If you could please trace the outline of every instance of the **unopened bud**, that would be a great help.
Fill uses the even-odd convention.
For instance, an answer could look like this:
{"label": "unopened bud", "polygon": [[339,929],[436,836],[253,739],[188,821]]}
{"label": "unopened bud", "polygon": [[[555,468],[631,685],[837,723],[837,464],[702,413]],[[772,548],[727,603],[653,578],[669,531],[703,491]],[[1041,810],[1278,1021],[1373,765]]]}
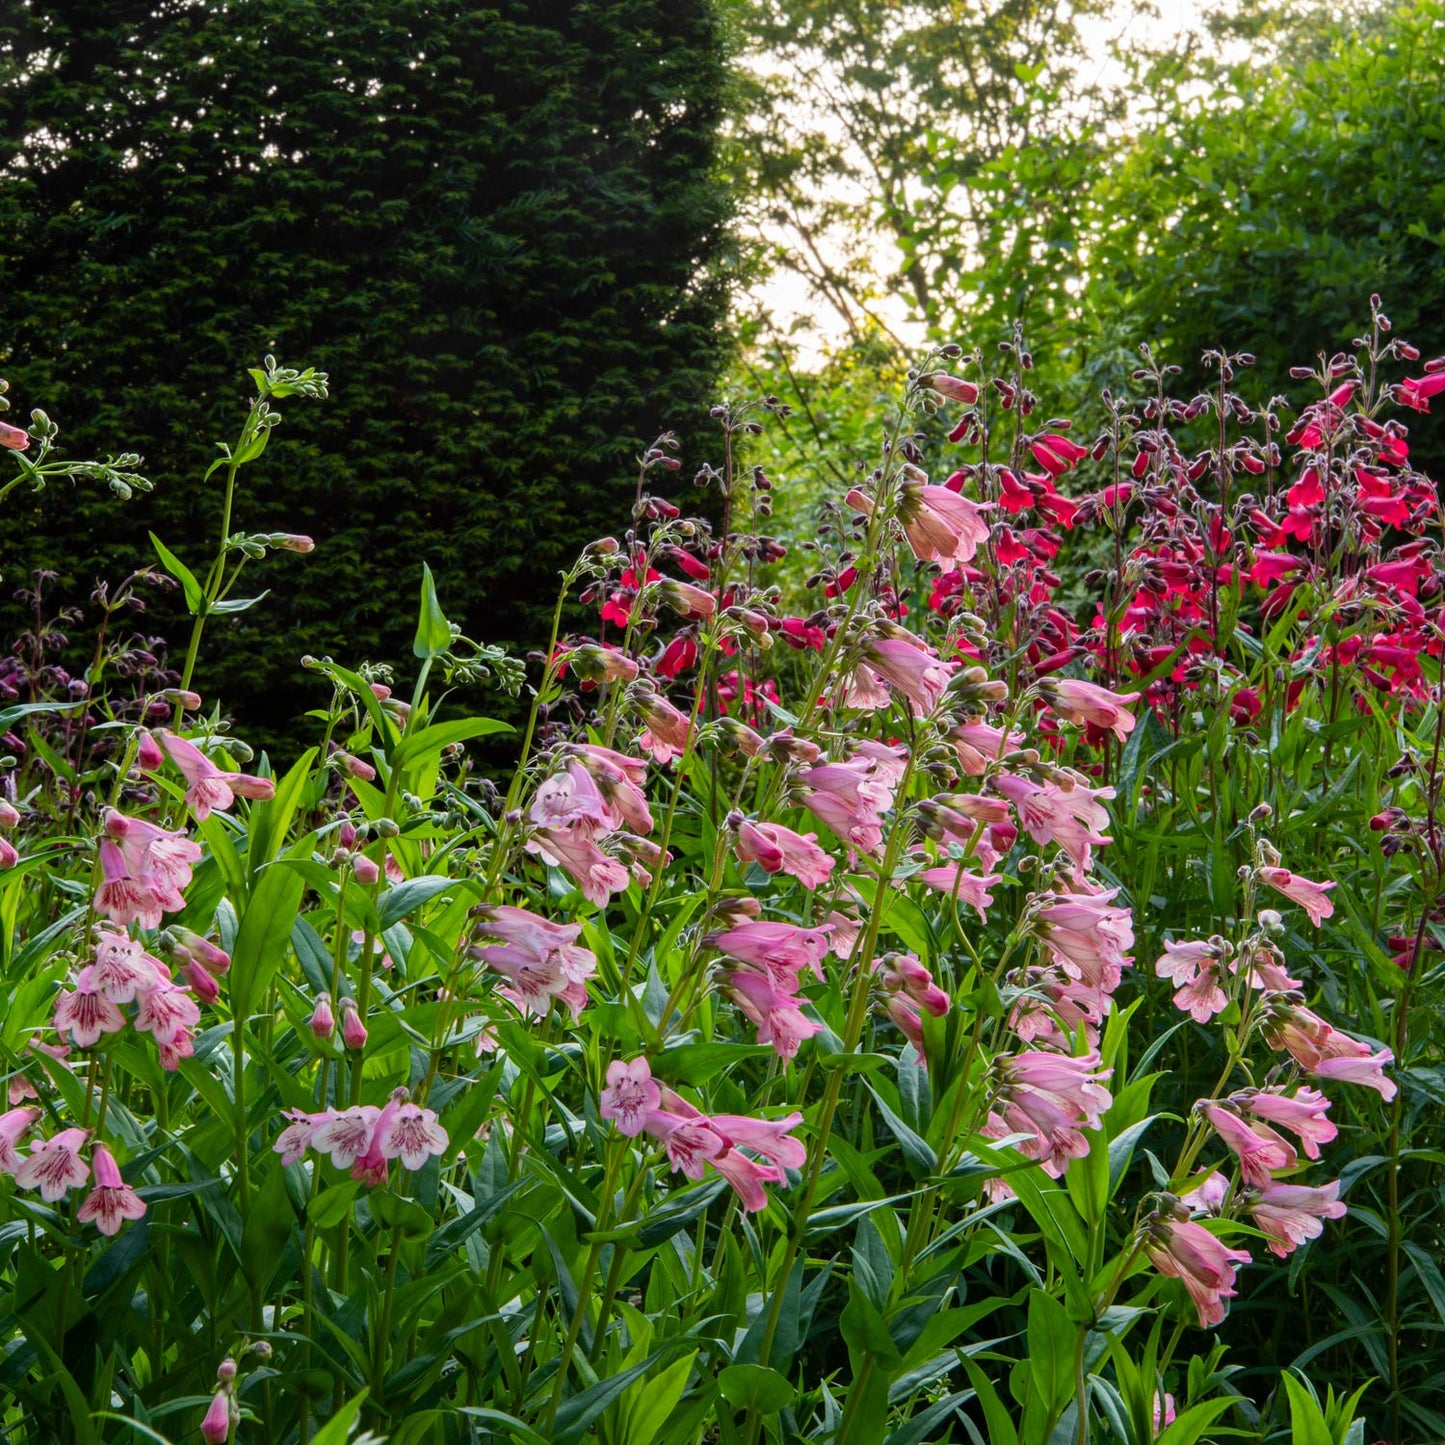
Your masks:
{"label": "unopened bud", "polygon": [[335,1021],[329,993],[321,993],[318,998],[308,1025],[317,1039],[325,1040],[330,1039],[335,1030]]}

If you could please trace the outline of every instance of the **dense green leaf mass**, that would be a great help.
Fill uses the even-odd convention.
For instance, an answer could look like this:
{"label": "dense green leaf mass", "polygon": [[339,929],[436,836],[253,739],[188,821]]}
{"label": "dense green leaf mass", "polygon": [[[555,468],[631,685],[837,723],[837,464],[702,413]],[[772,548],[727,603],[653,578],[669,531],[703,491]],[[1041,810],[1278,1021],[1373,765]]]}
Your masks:
{"label": "dense green leaf mass", "polygon": [[261,563],[247,591],[273,590],[261,607],[214,624],[197,678],[260,729],[294,718],[300,654],[398,658],[409,646],[421,561],[430,561],[448,609],[476,636],[536,641],[538,613],[550,608],[559,569],[596,530],[614,526],[635,483],[635,454],[677,419],[704,416],[725,347],[728,198],[713,158],[727,59],[710,0],[513,0],[449,7],[412,0],[233,0],[229,3],[39,1],[0,20],[0,257],[8,291],[0,316],[0,364],[21,414],[42,405],[61,423],[72,455],[121,444],[142,452],[156,492],[125,508],[99,493],[40,496],[12,526],[5,567],[12,584],[32,565],[53,565],[83,584],[119,557],[150,561],[149,528],[196,566],[214,553],[220,478],[201,484],[218,440],[235,435],[247,402],[243,369],[267,353],[332,374],[330,402],[289,404],[285,423],[237,504],[234,528],[314,533],[318,552]]}
{"label": "dense green leaf mass", "polygon": [[1349,347],[1371,291],[1381,292],[1397,329],[1426,343],[1440,336],[1445,315],[1445,269],[1440,258],[1445,229],[1445,164],[1441,153],[1440,68],[1445,56],[1445,6],[1438,0],[1409,0],[1380,7],[1363,28],[1324,29],[1310,46],[1290,45],[1263,62],[1234,67],[1217,76],[1210,94],[1179,92],[1162,106],[1159,120],[1104,185],[1105,229],[1092,263],[1096,310],[1133,337],[1153,331],[1169,345],[1172,360],[1194,369],[1204,349],[1222,344],[1256,353],[1262,375],[1275,379],[1315,351]]}

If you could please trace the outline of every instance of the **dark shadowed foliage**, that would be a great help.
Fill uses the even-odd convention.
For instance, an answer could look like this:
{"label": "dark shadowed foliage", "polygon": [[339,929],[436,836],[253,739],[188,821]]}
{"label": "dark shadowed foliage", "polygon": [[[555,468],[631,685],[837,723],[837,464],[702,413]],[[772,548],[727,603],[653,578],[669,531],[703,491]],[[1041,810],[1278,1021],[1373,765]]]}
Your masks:
{"label": "dark shadowed foliage", "polygon": [[709,0],[507,0],[485,5],[302,0],[117,3],[39,0],[0,19],[0,262],[8,292],[0,319],[0,365],[20,414],[46,407],[76,455],[121,443],[142,453],[156,491],[124,509],[99,492],[47,493],[10,531],[6,591],[34,565],[55,566],[84,593],[104,559],[149,557],[148,528],[185,557],[213,550],[220,495],[200,478],[245,415],[244,369],[266,354],[331,373],[332,400],[292,409],[236,509],[236,529],[312,532],[318,552],[262,563],[249,590],[273,589],[263,605],[212,629],[197,677],[264,738],[296,716],[302,652],[392,658],[406,652],[421,559],[429,559],[449,608],[475,636],[535,643],[562,564],[624,505],[635,484],[634,455],[676,418],[705,416],[724,345],[727,192],[713,165],[715,129],[725,81],[724,53]]}

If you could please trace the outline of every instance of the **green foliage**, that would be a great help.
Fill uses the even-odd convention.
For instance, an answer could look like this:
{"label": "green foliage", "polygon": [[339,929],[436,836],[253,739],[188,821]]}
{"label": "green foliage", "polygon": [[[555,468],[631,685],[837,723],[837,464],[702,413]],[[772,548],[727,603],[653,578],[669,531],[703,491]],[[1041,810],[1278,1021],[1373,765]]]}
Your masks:
{"label": "green foliage", "polygon": [[1087,198],[1085,167],[1097,143],[1074,135],[1071,121],[1095,102],[1079,22],[1106,10],[1103,0],[999,0],[986,4],[860,6],[829,0],[753,0],[740,8],[755,64],[749,110],[736,127],[734,151],[776,239],[773,263],[805,284],[817,305],[835,315],[854,345],[897,323],[901,308],[934,339],[953,339],[965,322],[1002,335],[1026,308],[1036,329],[1059,303],[1075,273],[1075,211]]}
{"label": "green foliage", "polygon": [[472,636],[532,637],[565,561],[616,516],[635,485],[632,455],[674,415],[702,414],[724,353],[727,194],[712,162],[726,69],[710,0],[622,0],[580,6],[558,0],[506,0],[483,6],[267,0],[208,6],[45,0],[0,19],[0,265],[7,279],[0,361],[23,411],[42,402],[67,419],[77,451],[117,437],[144,455],[157,490],[121,515],[86,491],[28,502],[6,559],[11,579],[48,564],[84,586],[119,555],[145,556],[152,530],[178,552],[216,531],[220,482],[200,483],[243,398],[230,380],[259,354],[301,355],[346,381],[330,401],[287,419],[292,435],[253,468],[263,480],[237,504],[236,526],[314,534],[316,556],[260,566],[265,607],[215,622],[199,681],[264,729],[292,723],[298,655],[400,656],[424,559]]}
{"label": "green foliage", "polygon": [[1249,62],[1199,76],[1199,66],[1158,68],[1143,81],[1151,103],[1137,138],[1101,173],[1096,200],[1098,235],[1087,239],[1089,281],[1080,307],[1081,347],[1121,358],[1135,340],[1151,340],[1164,358],[1185,368],[1185,386],[1202,384],[1201,354],[1227,337],[1231,347],[1256,354],[1263,373],[1283,379],[1289,365],[1346,347],[1355,330],[1361,296],[1381,292],[1397,329],[1408,335],[1439,336],[1445,315],[1445,177],[1437,81],[1445,58],[1445,7],[1437,0],[1391,0],[1350,25],[1331,25],[1325,15],[1266,38],[1269,48]]}

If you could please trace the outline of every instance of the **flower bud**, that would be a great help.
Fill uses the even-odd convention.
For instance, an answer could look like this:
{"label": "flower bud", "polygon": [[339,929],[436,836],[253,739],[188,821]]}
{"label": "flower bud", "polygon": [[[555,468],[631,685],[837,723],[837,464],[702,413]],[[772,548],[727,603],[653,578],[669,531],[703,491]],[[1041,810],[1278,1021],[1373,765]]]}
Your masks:
{"label": "flower bud", "polygon": [[364,886],[373,886],[380,878],[380,869],[377,863],[363,854],[356,854],[352,860],[352,866],[353,874],[357,881]]}
{"label": "flower bud", "polygon": [[312,1032],[318,1039],[325,1040],[331,1038],[335,1030],[335,1021],[329,994],[324,992],[319,995],[309,1023]]}
{"label": "flower bud", "polygon": [[365,1046],[368,1035],[367,1029],[361,1019],[355,1001],[348,996],[342,999],[341,1005],[343,1017],[342,1028],[342,1037],[345,1047],[352,1050],[360,1050]]}
{"label": "flower bud", "polygon": [[369,782],[376,778],[376,770],[371,765],[343,750],[338,749],[331,758],[341,770],[349,776]]}
{"label": "flower bud", "polygon": [[160,746],[149,732],[143,731],[138,734],[137,757],[137,764],[144,771],[157,771],[165,764],[165,756]]}
{"label": "flower bud", "polygon": [[[230,1438],[231,1422],[229,1393],[225,1390],[218,1390],[215,1394],[200,1426],[203,1438],[212,1445],[222,1445]],[[230,1362],[233,1370],[235,1362]]]}

